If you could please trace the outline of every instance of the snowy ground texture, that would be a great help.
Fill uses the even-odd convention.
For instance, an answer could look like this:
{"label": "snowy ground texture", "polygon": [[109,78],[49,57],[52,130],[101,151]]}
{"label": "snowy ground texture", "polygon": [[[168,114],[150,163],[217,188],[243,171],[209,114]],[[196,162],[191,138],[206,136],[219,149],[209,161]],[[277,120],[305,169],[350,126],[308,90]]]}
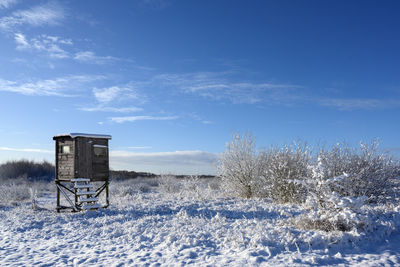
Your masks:
{"label": "snowy ground texture", "polygon": [[[311,265],[376,266],[400,266],[400,210],[398,206],[386,207],[374,207],[367,212],[370,216],[370,226],[364,231],[342,232],[338,231],[328,232],[302,229],[296,225],[296,219],[308,212],[301,207],[290,205],[277,205],[266,199],[239,199],[225,198],[219,193],[217,181],[181,181],[170,179],[163,182],[152,180],[138,180],[125,182],[113,182],[111,189],[112,205],[106,210],[75,213],[68,212],[57,214],[55,210],[55,190],[47,192],[53,185],[33,191],[30,199],[21,200],[21,204],[5,203],[4,196],[0,202],[0,266],[139,266],[180,266],[184,265],[205,266],[307,266]],[[37,201],[36,209],[32,209],[32,199]],[[4,186],[0,190],[0,196],[6,194]],[[25,186],[18,185],[20,189],[30,190]],[[8,185],[8,192],[12,191]]]}

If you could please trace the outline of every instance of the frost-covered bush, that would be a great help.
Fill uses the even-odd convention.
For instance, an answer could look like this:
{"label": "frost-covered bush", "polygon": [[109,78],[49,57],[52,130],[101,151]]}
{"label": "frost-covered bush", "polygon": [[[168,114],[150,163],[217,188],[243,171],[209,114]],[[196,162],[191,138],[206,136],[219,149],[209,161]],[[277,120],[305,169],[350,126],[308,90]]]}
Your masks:
{"label": "frost-covered bush", "polygon": [[172,175],[161,175],[158,182],[160,191],[167,193],[176,193],[180,192],[181,188],[181,185],[179,179]]}
{"label": "frost-covered bush", "polygon": [[305,143],[299,142],[295,142],[290,145],[285,145],[282,149],[272,148],[266,149],[259,154],[258,164],[263,165],[257,169],[263,170],[255,182],[257,190],[259,196],[267,196],[280,203],[289,203],[287,202],[297,203],[305,201],[307,189],[304,182],[309,176],[310,172],[308,167],[312,157],[312,152]]}
{"label": "frost-covered bush", "polygon": [[30,199],[31,194],[29,188],[24,185],[10,182],[8,183],[2,183],[0,186],[0,203],[3,205],[16,205],[21,202]]}
{"label": "frost-covered bush", "polygon": [[20,178],[16,179],[8,179],[0,181],[0,205],[7,206],[14,205],[18,205],[27,202],[32,202],[32,206],[36,206],[36,201],[38,196],[45,192],[49,192],[49,191],[54,189],[54,183],[51,183],[43,181],[29,181],[24,178]]}
{"label": "frost-covered bush", "polygon": [[155,178],[139,177],[132,179],[115,179],[110,182],[111,195],[120,197],[120,198],[136,196],[141,193],[148,193],[155,189],[158,185],[158,180]]}
{"label": "frost-covered bush", "polygon": [[378,142],[374,141],[369,145],[361,142],[358,150],[349,148],[348,146],[342,144],[338,144],[329,151],[321,150],[313,167],[313,179],[334,180],[330,185],[330,189],[341,196],[352,197],[367,197],[369,202],[385,202],[394,198],[396,194],[396,180],[398,181],[400,174],[400,165],[398,161],[393,160],[392,156],[387,153],[378,151]]}
{"label": "frost-covered bush", "polygon": [[324,176],[324,170],[318,157],[316,165],[309,166],[312,171],[311,177],[305,181],[307,192],[307,198],[303,206],[308,210],[308,212],[296,219],[296,225],[305,229],[317,229],[327,231],[332,231],[336,230],[343,231],[348,231],[361,228],[366,224],[366,220],[368,216],[364,216],[361,211],[361,207],[364,205],[367,198],[365,196],[357,197],[341,196],[334,189],[338,188],[338,184],[349,176],[345,174],[339,176],[326,179]]}
{"label": "frost-covered bush", "polygon": [[306,190],[302,183],[309,173],[308,165],[311,159],[311,151],[304,143],[298,142],[285,146],[281,149],[273,147],[257,152],[255,148],[254,139],[249,135],[242,136],[235,134],[232,142],[227,144],[226,150],[221,157],[217,169],[222,181],[222,188],[232,195],[246,198],[255,197],[270,197],[276,201],[284,203],[289,202],[300,202],[305,200],[305,194]]}
{"label": "frost-covered bush", "polygon": [[253,138],[250,134],[244,135],[234,134],[233,141],[226,144],[226,151],[222,154],[217,167],[217,172],[221,178],[222,188],[231,194],[236,196],[250,198],[254,196],[254,189],[255,181],[258,181],[262,174],[262,169],[263,165],[258,161],[261,159],[255,150],[255,143]]}
{"label": "frost-covered bush", "polygon": [[356,229],[365,228],[372,224],[369,220],[369,216],[362,211],[362,207],[366,204],[379,202],[386,203],[397,201],[398,187],[400,170],[398,161],[394,161],[390,155],[378,152],[378,143],[374,141],[371,145],[367,145],[362,142],[359,150],[349,148],[348,146],[342,144],[338,144],[329,151],[323,150],[320,151],[316,160],[309,167],[311,174],[305,182],[307,189],[307,199],[304,205],[310,212],[297,220],[296,224],[303,228],[309,228],[330,231],[335,230],[348,231]]}
{"label": "frost-covered bush", "polygon": [[369,145],[362,142],[359,149],[354,149],[344,144],[337,144],[329,150],[323,149],[316,153],[304,143],[296,142],[281,148],[270,148],[257,152],[255,148],[254,139],[249,135],[242,136],[235,134],[232,142],[227,144],[226,151],[222,154],[217,169],[222,181],[222,187],[232,195],[249,198],[254,197],[269,197],[279,203],[302,203],[309,197],[315,197],[316,201],[323,207],[323,199],[328,199],[334,193],[341,197],[357,198],[366,197],[368,202],[386,202],[397,198],[399,189],[400,163],[389,155],[378,150],[378,142],[374,141]]}
{"label": "frost-covered bush", "polygon": [[171,195],[177,196],[182,199],[197,199],[201,200],[206,199],[212,199],[221,196],[220,184],[220,180],[217,178],[200,178],[199,176],[193,175],[177,177],[172,175],[162,175],[159,179],[159,191]]}
{"label": "frost-covered bush", "polygon": [[295,219],[297,226],[304,229],[316,229],[326,231],[343,231],[360,230],[366,228],[370,223],[370,217],[361,209],[365,203],[365,197],[354,198],[348,197],[341,197],[333,191],[332,194],[325,196],[324,207],[321,207],[316,204],[313,198],[309,198],[304,206],[308,212]]}

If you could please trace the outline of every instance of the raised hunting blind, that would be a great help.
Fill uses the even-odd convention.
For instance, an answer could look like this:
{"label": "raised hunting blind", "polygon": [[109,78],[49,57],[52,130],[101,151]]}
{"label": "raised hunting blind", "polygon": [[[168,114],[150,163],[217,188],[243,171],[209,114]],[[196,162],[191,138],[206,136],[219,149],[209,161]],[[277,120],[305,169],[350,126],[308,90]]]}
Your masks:
{"label": "raised hunting blind", "polygon": [[[55,144],[55,181],[57,189],[57,211],[70,208],[74,211],[96,209],[101,207],[106,208],[109,204],[109,157],[108,142],[112,137],[109,135],[74,133],[64,134],[54,136]],[[103,191],[105,191],[105,206],[98,203],[100,196]],[[61,205],[61,193],[70,206]],[[95,188],[95,184],[101,184]]]}

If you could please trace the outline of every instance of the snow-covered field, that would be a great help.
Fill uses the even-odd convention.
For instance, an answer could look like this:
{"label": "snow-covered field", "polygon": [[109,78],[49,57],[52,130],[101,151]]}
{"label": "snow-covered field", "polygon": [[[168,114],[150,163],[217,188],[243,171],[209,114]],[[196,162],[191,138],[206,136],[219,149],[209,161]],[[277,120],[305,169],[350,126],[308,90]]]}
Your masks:
{"label": "snow-covered field", "polygon": [[[348,232],[333,231],[329,232],[302,229],[298,224],[298,218],[307,215],[307,210],[299,206],[274,204],[269,199],[239,199],[227,198],[220,192],[217,180],[178,180],[170,178],[162,181],[151,179],[139,179],[123,182],[111,182],[111,206],[106,210],[75,213],[64,212],[59,214],[55,212],[55,190],[54,185],[37,187],[37,197],[22,198],[18,205],[4,198],[5,193],[14,190],[12,185],[2,185],[0,191],[0,266],[137,266],[179,266],[184,265],[207,266],[296,266],[309,265],[400,266],[400,208],[396,206],[386,206],[370,207],[363,214],[369,214],[369,225],[362,230],[355,230]],[[28,186],[16,185],[19,190],[29,190]],[[32,199],[37,201],[36,209],[32,209]]]}

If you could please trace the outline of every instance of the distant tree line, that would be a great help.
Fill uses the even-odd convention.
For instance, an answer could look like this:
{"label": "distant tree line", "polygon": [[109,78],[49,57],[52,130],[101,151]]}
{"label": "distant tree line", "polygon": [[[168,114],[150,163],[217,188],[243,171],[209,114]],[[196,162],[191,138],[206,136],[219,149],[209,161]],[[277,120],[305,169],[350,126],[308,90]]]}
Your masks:
{"label": "distant tree line", "polygon": [[30,180],[44,180],[49,181],[54,179],[55,173],[55,169],[54,165],[46,161],[41,162],[37,162],[26,160],[19,160],[17,161],[9,161],[5,163],[0,165],[0,179],[26,178]]}
{"label": "distant tree line", "polygon": [[[16,161],[9,161],[0,165],[0,180],[8,179],[21,178],[25,178],[29,180],[40,180],[49,181],[54,180],[55,176],[55,167],[53,164],[46,161],[40,162],[36,162],[28,160],[20,160]],[[110,170],[110,179],[134,179],[139,177],[144,178],[155,178],[160,176],[153,173],[145,172],[140,172],[121,170]],[[215,176],[207,175],[198,175],[197,178],[212,178]],[[183,179],[189,177],[186,175],[175,175],[175,177]]]}
{"label": "distant tree line", "polygon": [[[55,167],[53,164],[46,161],[40,162],[36,162],[28,160],[16,160],[12,161],[9,161],[0,165],[0,179],[2,180],[6,179],[25,178],[29,180],[40,180],[49,181],[54,180],[55,176]],[[151,178],[158,176],[152,173],[121,170],[110,170],[110,179],[132,179],[140,177],[144,177]]]}
{"label": "distant tree line", "polygon": [[150,178],[154,178],[158,176],[154,174],[146,172],[140,172],[121,170],[110,170],[110,179],[134,179],[140,177]]}

